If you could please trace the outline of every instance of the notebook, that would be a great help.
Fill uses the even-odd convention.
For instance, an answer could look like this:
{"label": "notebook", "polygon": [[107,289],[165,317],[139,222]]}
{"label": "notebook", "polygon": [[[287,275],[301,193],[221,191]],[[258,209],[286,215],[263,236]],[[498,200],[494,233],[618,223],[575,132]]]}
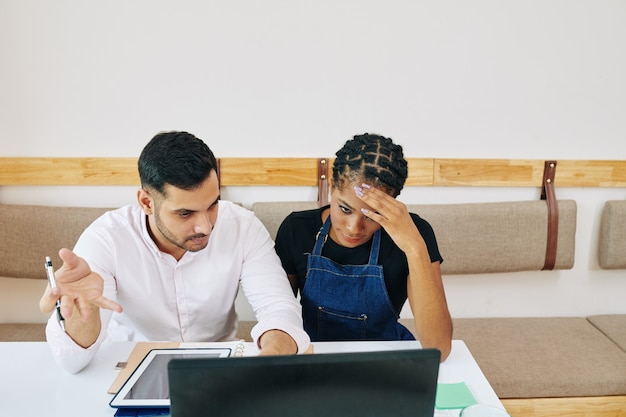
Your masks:
{"label": "notebook", "polygon": [[436,348],[386,351],[314,354],[308,355],[241,357],[223,360],[215,359],[172,359],[168,365],[171,417],[217,416],[240,417],[261,416],[284,417],[345,417],[390,416],[433,417],[440,357],[440,353]]}

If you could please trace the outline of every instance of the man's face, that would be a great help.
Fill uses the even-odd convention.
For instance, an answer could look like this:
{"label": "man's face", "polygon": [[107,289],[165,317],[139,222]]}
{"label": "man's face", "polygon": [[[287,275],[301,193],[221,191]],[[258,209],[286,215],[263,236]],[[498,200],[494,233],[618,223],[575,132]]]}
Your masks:
{"label": "man's face", "polygon": [[193,190],[185,190],[166,184],[163,195],[149,196],[152,208],[149,213],[144,206],[144,209],[148,215],[149,230],[153,239],[161,251],[171,254],[178,260],[188,251],[196,252],[205,248],[217,217],[220,193],[216,173],[212,172],[208,179],[203,182],[199,187]]}
{"label": "man's face", "polygon": [[380,227],[380,225],[367,217],[361,212],[361,208],[372,209],[356,196],[354,189],[350,186],[346,186],[342,189],[333,187],[331,193],[331,200],[330,213],[332,221],[331,228],[329,235],[334,242],[345,247],[353,248],[361,245],[369,241],[373,235]]}

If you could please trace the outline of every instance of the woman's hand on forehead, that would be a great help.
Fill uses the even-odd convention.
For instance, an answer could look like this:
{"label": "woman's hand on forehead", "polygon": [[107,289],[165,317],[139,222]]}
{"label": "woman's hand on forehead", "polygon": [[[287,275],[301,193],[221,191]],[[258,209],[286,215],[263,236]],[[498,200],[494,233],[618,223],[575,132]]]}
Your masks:
{"label": "woman's hand on forehead", "polygon": [[403,251],[407,252],[415,243],[420,241],[423,245],[423,240],[409,213],[405,204],[381,190],[366,184],[362,184],[354,187],[355,193],[371,210],[363,208],[361,210],[363,214],[383,227],[393,240]]}

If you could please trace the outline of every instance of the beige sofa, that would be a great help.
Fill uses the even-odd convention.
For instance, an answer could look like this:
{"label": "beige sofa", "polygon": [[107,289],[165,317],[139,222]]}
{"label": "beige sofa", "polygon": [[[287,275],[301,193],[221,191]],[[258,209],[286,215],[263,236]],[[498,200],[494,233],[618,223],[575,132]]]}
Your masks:
{"label": "beige sofa", "polygon": [[[496,392],[513,415],[542,415],[544,404],[549,410],[562,409],[564,404],[576,404],[576,412],[589,405],[603,415],[626,413],[626,314],[585,317],[503,318],[454,318],[454,338],[464,340]],[[547,209],[543,201],[520,201],[516,202],[432,205],[411,205],[410,209],[428,220],[436,230],[440,248],[447,258],[442,267],[443,274],[506,272],[517,273],[543,269],[546,251]],[[44,340],[43,324],[46,318],[38,312],[37,301],[46,284],[43,263],[45,256],[52,256],[56,266],[61,264],[56,251],[61,247],[72,247],[78,236],[89,223],[107,208],[50,207],[0,204],[0,303],[7,306],[0,317],[0,341],[15,341]],[[626,201],[607,202],[603,218],[598,257],[603,268],[626,269],[626,258],[623,254],[626,240]],[[558,241],[554,269],[567,269],[573,267],[576,220],[576,205],[573,200],[558,201]],[[254,203],[252,208],[274,237],[280,222],[290,211],[316,207],[317,202]],[[239,336],[248,338],[252,322],[241,322]],[[554,403],[552,399],[567,397],[568,401]],[[413,320],[402,319],[411,329]]]}

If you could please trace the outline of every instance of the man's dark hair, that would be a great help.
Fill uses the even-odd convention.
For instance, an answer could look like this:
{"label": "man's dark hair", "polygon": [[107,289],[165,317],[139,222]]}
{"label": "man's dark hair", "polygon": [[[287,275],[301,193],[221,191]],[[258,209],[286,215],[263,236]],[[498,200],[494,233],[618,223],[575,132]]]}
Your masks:
{"label": "man's dark hair", "polygon": [[158,133],[143,149],[138,160],[138,169],[142,187],[155,190],[163,195],[165,183],[186,190],[192,190],[201,185],[209,176],[212,170],[218,171],[217,161],[213,153],[205,143],[193,135],[186,132],[173,131]]}
{"label": "man's dark hair", "polygon": [[393,197],[397,197],[404,186],[408,173],[408,165],[403,155],[403,151],[401,146],[393,143],[391,139],[378,135],[366,133],[362,135],[356,135],[345,143],[343,147],[336,153],[336,158],[333,165],[333,184],[340,189],[349,184],[353,184],[357,181],[366,181],[384,190]]}

